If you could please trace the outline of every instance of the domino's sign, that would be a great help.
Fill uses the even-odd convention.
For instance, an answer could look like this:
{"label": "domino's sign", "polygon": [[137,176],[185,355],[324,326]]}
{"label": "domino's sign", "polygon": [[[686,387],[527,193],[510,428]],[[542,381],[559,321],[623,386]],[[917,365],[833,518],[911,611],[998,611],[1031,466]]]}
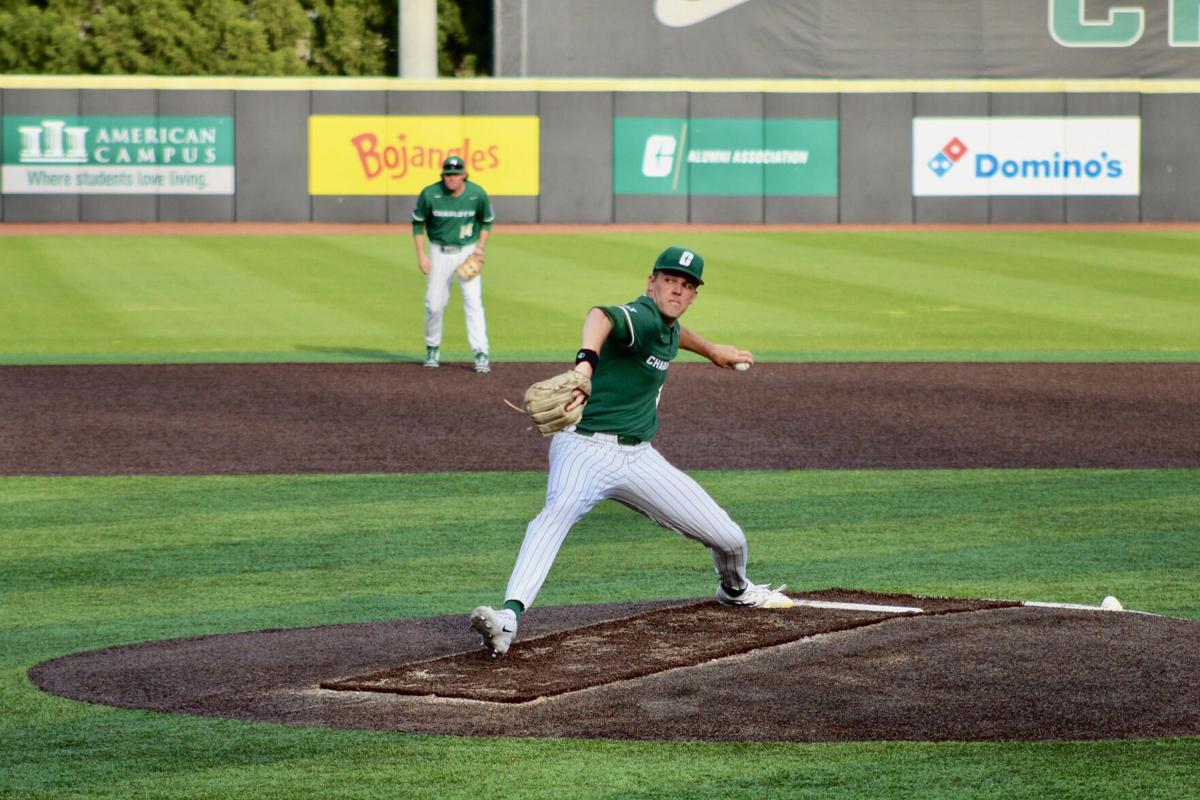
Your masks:
{"label": "domino's sign", "polygon": [[1140,194],[1141,119],[1137,117],[1089,117],[973,118],[914,118],[913,123],[913,196],[1135,196]]}

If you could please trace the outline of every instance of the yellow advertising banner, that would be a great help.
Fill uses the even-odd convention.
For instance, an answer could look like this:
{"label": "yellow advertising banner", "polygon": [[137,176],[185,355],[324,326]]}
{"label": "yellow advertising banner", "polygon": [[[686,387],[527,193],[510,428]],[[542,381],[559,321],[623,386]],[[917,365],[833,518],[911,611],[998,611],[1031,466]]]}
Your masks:
{"label": "yellow advertising banner", "polygon": [[539,166],[540,156],[539,117],[529,116],[328,116],[309,116],[309,191],[311,195],[417,195],[426,186],[439,180],[441,163],[451,154],[464,158],[470,179],[482,186],[491,195],[537,196],[540,185]]}

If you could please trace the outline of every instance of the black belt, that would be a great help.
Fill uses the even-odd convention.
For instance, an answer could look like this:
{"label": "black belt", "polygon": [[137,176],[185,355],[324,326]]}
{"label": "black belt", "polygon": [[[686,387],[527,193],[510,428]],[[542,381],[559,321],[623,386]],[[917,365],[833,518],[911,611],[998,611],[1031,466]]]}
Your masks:
{"label": "black belt", "polygon": [[[632,446],[642,443],[643,440],[634,436],[617,434],[616,436],[618,445]],[[585,437],[593,437],[597,432],[576,428],[575,433]]]}
{"label": "black belt", "polygon": [[437,246],[443,253],[452,254],[460,252],[463,248],[463,246],[455,245],[448,245],[437,243],[435,243]]}

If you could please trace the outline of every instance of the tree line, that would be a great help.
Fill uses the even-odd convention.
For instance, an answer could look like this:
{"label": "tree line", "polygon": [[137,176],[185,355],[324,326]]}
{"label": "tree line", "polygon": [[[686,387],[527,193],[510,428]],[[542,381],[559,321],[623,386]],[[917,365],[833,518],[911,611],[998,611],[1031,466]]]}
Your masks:
{"label": "tree line", "polygon": [[[185,76],[224,75],[257,76],[396,76],[398,4],[395,0],[29,0],[0,0],[0,72],[14,74],[127,74]],[[491,74],[491,3],[468,0],[438,0],[439,74],[446,77]]]}

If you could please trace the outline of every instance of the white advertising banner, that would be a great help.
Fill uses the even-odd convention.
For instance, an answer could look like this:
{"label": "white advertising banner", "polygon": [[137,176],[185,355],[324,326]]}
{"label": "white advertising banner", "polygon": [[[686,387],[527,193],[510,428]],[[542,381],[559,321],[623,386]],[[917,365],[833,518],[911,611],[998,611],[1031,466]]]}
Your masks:
{"label": "white advertising banner", "polygon": [[0,184],[5,194],[114,194],[231,195],[235,193],[235,168],[231,166],[197,167],[193,168],[169,166],[138,166],[104,167],[93,165],[82,165],[71,167],[9,165],[5,164],[0,175]]}
{"label": "white advertising banner", "polygon": [[2,160],[0,164],[0,190],[5,194],[70,194],[234,195],[235,191],[235,127],[233,117],[187,116],[7,116],[0,118]]}
{"label": "white advertising banner", "polygon": [[1141,119],[1137,117],[967,118],[914,118],[913,123],[913,195],[921,197],[954,196],[1136,196],[1140,194]]}

